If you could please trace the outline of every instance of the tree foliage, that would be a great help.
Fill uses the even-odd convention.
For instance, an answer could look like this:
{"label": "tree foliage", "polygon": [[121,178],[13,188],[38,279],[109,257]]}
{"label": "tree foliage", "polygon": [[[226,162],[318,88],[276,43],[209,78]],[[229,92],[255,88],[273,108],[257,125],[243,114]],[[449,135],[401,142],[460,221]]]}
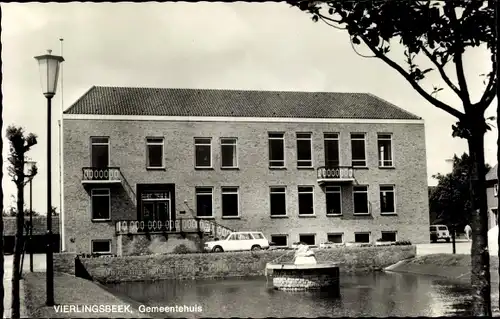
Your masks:
{"label": "tree foliage", "polygon": [[[472,201],[471,194],[469,191],[470,167],[470,158],[468,154],[464,153],[461,157],[455,155],[453,159],[453,168],[452,173],[444,174],[439,173],[432,176],[438,180],[438,185],[432,189],[429,195],[429,209],[436,214],[440,222],[449,226],[456,224],[459,230],[463,229],[465,225],[471,223]],[[486,168],[489,170],[490,166],[485,164]]]}
{"label": "tree foliage", "polygon": [[[381,0],[359,1],[335,0],[333,1],[288,1],[288,3],[312,14],[313,21],[321,21],[333,27],[348,31],[354,50],[363,44],[370,49],[374,57],[381,59],[404,77],[418,93],[422,95],[428,102],[456,117],[458,121],[453,127],[454,135],[468,139],[472,129],[478,129],[484,132],[490,128],[482,116],[496,95],[496,54],[497,50],[495,28],[494,1],[461,0],[445,1],[415,1]],[[492,66],[490,73],[477,75],[477,80],[484,81],[484,91],[479,101],[471,101],[463,65],[463,55],[468,48],[483,46],[489,51]],[[438,72],[447,88],[456,94],[463,103],[462,111],[438,99],[436,94],[444,89],[441,85],[434,85],[431,90],[425,89],[420,82],[432,72]],[[391,50],[398,45],[404,49],[404,63],[397,63],[395,59],[390,57]],[[454,63],[453,72],[447,72],[447,66]],[[426,66],[421,65],[421,61],[428,61]],[[471,119],[470,114],[475,114]]]}

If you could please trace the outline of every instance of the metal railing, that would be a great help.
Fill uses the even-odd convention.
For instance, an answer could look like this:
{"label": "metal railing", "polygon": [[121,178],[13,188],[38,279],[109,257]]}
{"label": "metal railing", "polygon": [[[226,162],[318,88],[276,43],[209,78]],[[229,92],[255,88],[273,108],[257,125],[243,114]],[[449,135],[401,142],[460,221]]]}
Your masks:
{"label": "metal railing", "polygon": [[83,181],[121,181],[122,177],[121,176],[120,168],[116,167],[107,167],[103,168],[95,167],[83,167],[82,170],[83,175],[82,178]]}
{"label": "metal railing", "polygon": [[322,166],[317,168],[317,180],[325,180],[329,179],[334,180],[354,180],[355,178],[354,174],[354,170],[352,166],[338,166],[334,167],[326,166]]}
{"label": "metal railing", "polygon": [[211,220],[196,218],[180,218],[175,220],[123,220],[115,222],[115,230],[117,234],[136,234],[160,232],[202,232],[209,233],[216,238],[218,234],[220,238],[221,238],[234,231]]}

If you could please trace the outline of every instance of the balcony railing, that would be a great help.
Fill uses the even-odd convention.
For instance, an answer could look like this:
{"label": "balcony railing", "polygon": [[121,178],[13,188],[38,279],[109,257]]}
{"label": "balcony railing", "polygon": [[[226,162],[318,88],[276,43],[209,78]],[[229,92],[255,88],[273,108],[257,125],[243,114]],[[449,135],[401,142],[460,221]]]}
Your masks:
{"label": "balcony railing", "polygon": [[355,180],[354,169],[350,166],[340,166],[332,167],[326,166],[322,166],[317,168],[317,179],[319,183],[330,182],[336,182],[334,181],[343,182],[351,182]]}
{"label": "balcony railing", "polygon": [[83,174],[82,179],[82,183],[121,183],[122,178],[120,170],[118,167],[108,167],[104,168],[92,167],[85,167],[81,169]]}
{"label": "balcony railing", "polygon": [[233,231],[232,230],[224,226],[218,224],[213,221],[196,218],[181,218],[183,219],[169,220],[151,220],[147,221],[127,220],[117,221],[115,225],[115,230],[117,234],[134,234],[157,233],[163,233],[167,232],[174,233],[184,232],[189,233],[198,233],[196,232],[208,233],[214,237],[223,238]]}

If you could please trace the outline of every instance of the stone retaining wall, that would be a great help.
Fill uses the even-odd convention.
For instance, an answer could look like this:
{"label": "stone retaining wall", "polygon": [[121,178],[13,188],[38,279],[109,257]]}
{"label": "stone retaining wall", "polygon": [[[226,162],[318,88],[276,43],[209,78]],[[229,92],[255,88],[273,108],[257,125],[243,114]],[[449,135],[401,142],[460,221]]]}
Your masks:
{"label": "stone retaining wall", "polygon": [[[213,253],[175,254],[167,254],[136,256],[85,258],[79,260],[93,279],[104,282],[143,281],[149,280],[178,279],[217,278],[264,275],[266,264],[286,255],[280,262],[292,261],[294,250],[268,250],[255,252]],[[316,249],[315,251],[318,262],[333,262],[338,264],[341,272],[366,271],[380,270],[401,260],[414,257],[416,253],[416,246],[388,246],[386,247],[343,247],[327,249]],[[66,272],[62,269],[69,269],[71,265],[64,265],[65,261],[74,265],[74,261],[70,262],[68,258],[55,253],[55,259],[59,259],[56,270]]]}
{"label": "stone retaining wall", "polygon": [[328,269],[313,269],[304,271],[300,270],[273,270],[273,286],[279,290],[288,291],[318,290],[327,289],[335,291],[339,288],[339,268],[330,268]]}

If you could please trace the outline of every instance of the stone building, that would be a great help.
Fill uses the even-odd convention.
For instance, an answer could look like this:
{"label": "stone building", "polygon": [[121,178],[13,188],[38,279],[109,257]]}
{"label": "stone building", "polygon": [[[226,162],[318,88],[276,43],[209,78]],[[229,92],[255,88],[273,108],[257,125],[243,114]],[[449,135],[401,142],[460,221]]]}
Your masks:
{"label": "stone building", "polygon": [[342,243],[408,240],[417,243],[429,242],[429,220],[424,121],[420,118],[369,93],[287,92],[228,90],[93,87],[63,113],[64,207],[62,219],[63,248],[67,251],[90,253],[113,253],[123,249],[119,234],[147,232],[182,233],[188,229],[180,220],[196,222],[203,219],[208,230],[220,227],[224,229],[261,231],[278,246],[290,246],[299,240],[314,246],[324,242]]}

